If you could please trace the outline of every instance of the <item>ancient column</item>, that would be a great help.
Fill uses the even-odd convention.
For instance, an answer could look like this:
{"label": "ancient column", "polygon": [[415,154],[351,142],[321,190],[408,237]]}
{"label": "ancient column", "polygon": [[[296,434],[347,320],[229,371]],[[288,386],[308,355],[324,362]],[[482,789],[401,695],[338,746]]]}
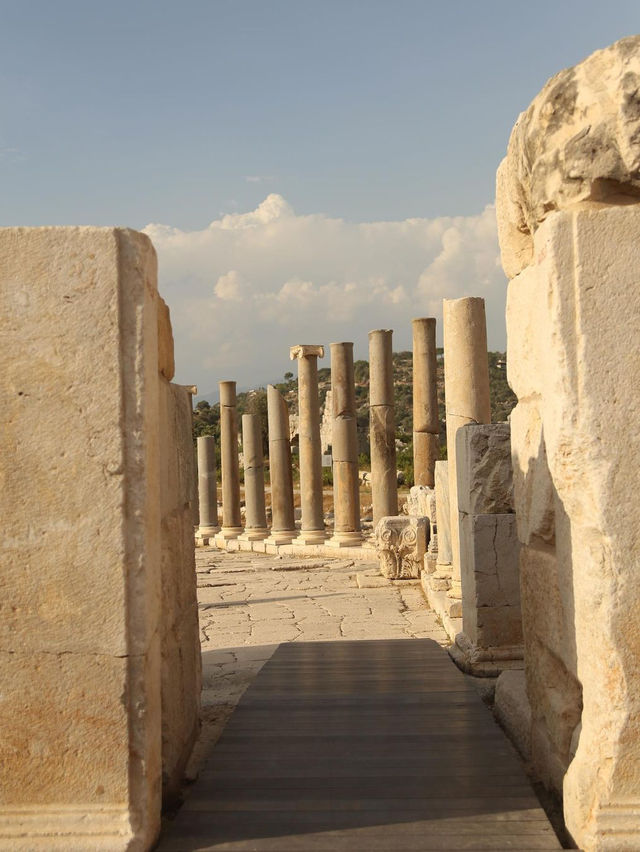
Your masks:
{"label": "ancient column", "polygon": [[414,484],[434,487],[434,474],[435,462],[439,456],[439,424],[437,390],[436,322],[435,318],[417,318],[412,321],[413,339],[413,442]]}
{"label": "ancient column", "polygon": [[262,443],[262,435],[260,417],[255,414],[243,414],[242,421],[245,498],[246,513],[245,518],[245,530],[239,538],[244,541],[258,541],[267,537],[268,533],[266,518],[264,476],[264,465]]}
{"label": "ancient column", "polygon": [[[461,596],[460,579],[460,556],[459,511],[456,459],[456,433],[461,426],[468,424],[485,424],[491,422],[486,326],[484,299],[477,297],[443,301],[445,397],[450,507],[451,519],[452,579],[448,597],[459,600]],[[461,604],[449,614],[455,617],[462,615]]]}
{"label": "ancient column", "polygon": [[198,537],[204,538],[214,535],[219,532],[217,502],[217,474],[216,469],[215,438],[211,436],[199,436],[197,440],[199,513]]}
{"label": "ancient column", "polygon": [[395,418],[392,351],[392,330],[380,330],[369,332],[370,410],[370,440],[373,525],[374,529],[380,519],[386,516],[394,516],[398,514],[396,453],[395,436]]}
{"label": "ancient column", "polygon": [[266,544],[289,544],[297,535],[294,518],[293,485],[291,459],[289,416],[287,405],[281,394],[270,384],[267,388],[269,445],[269,463],[271,494],[272,524],[270,536],[266,540]]}
{"label": "ancient column", "polygon": [[359,545],[362,540],[360,518],[357,431],[353,356],[353,343],[349,342],[331,343],[332,429],[334,511],[334,533],[328,544],[335,547]]}
{"label": "ancient column", "polygon": [[301,544],[320,544],[325,538],[323,503],[322,470],[318,389],[317,358],[324,357],[324,347],[317,345],[297,345],[290,348],[290,359],[298,361],[299,429],[299,448],[300,482],[302,517],[301,531],[296,541]]}
{"label": "ancient column", "polygon": [[236,402],[236,381],[223,381],[219,383],[220,395],[221,468],[222,476],[222,507],[223,521],[220,536],[225,540],[234,539],[238,537],[242,531],[240,507],[239,463],[238,456],[238,436]]}

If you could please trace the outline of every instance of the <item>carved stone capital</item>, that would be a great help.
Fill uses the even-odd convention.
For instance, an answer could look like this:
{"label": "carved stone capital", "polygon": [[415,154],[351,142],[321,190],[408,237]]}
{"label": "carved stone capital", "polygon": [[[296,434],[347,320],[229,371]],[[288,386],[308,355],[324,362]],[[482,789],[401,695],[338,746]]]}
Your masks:
{"label": "carved stone capital", "polygon": [[315,356],[315,357],[324,358],[324,346],[320,345],[304,345],[298,344],[290,348],[290,360],[298,360],[303,358]]}
{"label": "carved stone capital", "polygon": [[391,516],[380,519],[375,530],[375,546],[380,565],[381,575],[391,579],[407,579],[420,577],[429,536],[429,520],[425,517]]}

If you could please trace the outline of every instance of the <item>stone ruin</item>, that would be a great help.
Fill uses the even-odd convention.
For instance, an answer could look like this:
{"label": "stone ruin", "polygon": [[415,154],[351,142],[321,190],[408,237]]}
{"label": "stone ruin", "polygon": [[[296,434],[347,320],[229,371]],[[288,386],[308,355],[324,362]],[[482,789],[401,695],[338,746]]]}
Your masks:
{"label": "stone ruin", "polygon": [[262,447],[254,417],[242,418],[247,515],[241,516],[235,382],[221,382],[222,516],[218,513],[214,441],[198,439],[198,498],[191,429],[191,390],[173,383],[173,346],[168,311],[156,290],[155,254],[147,237],[117,228],[0,229],[6,403],[3,408],[2,469],[21,472],[5,479],[0,498],[5,523],[2,717],[3,745],[0,847],[16,849],[151,849],[159,830],[161,805],[175,797],[198,727],[200,675],[193,527],[199,501],[198,541],[264,552],[342,553],[371,559],[375,545],[384,577],[420,584],[451,639],[450,656],[466,673],[495,680],[495,712],[540,781],[562,798],[566,826],[581,849],[630,850],[640,848],[640,653],[638,560],[640,511],[634,498],[640,446],[632,418],[640,403],[637,267],[640,215],[640,38],[624,39],[553,78],[518,120],[498,174],[497,209],[502,259],[507,276],[508,379],[519,400],[508,423],[491,423],[484,304],[478,297],[445,301],[443,326],[448,461],[437,460],[437,398],[434,394],[435,320],[414,320],[414,442],[417,476],[404,515],[398,511],[390,329],[375,330],[369,335],[373,541],[360,527],[352,343],[332,344],[331,432],[334,455],[335,529],[326,529],[322,509],[321,434],[316,367],[325,347],[299,344],[290,349],[299,371],[301,523],[295,523],[288,410],[276,388],[268,388],[272,527],[265,512]]}
{"label": "stone ruin", "polygon": [[176,793],[199,726],[200,657],[193,540],[195,485],[190,390],[173,383],[173,342],[168,310],[157,293],[155,252],[148,238],[132,231],[107,228],[0,228],[3,353],[2,369],[6,391],[2,414],[2,468],[4,476],[0,499],[3,521],[2,670],[0,790],[0,847],[7,849],[149,849],[159,831],[162,799],[169,803]]}
{"label": "stone ruin", "polygon": [[515,510],[520,551],[520,572],[525,670],[504,700],[518,707],[515,695],[526,696],[531,719],[522,709],[514,718],[527,720],[530,753],[537,776],[563,794],[565,822],[576,842],[584,849],[637,849],[640,845],[640,549],[640,506],[635,498],[640,458],[640,436],[633,422],[640,403],[639,339],[640,151],[640,36],[620,41],[551,79],[516,124],[498,174],[497,209],[503,266],[510,280],[507,297],[508,379],[519,400],[511,419]]}

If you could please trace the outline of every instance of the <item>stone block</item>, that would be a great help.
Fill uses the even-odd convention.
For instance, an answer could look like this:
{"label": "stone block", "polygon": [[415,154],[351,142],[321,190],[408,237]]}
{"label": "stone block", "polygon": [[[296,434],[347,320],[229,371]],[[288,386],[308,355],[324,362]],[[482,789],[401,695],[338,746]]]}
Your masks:
{"label": "stone block", "polygon": [[510,137],[507,156],[500,167],[497,184],[497,219],[502,261],[507,277],[513,278],[532,262],[535,256],[534,235],[543,222],[554,212],[589,202],[601,204],[623,204],[640,192],[638,161],[640,153],[640,112],[637,107],[637,89],[640,76],[640,36],[631,36],[591,55],[573,68],[563,70],[550,79],[525,112],[520,115]]}
{"label": "stone block", "polygon": [[436,461],[435,466],[436,526],[438,533],[438,563],[442,565],[451,563],[452,556],[450,524],[449,479],[447,461]]}
{"label": "stone block", "polygon": [[375,530],[375,545],[382,576],[392,579],[420,578],[424,556],[428,545],[429,525],[428,519],[424,517],[390,516],[381,519]]}
{"label": "stone block", "polygon": [[160,415],[159,420],[160,442],[160,460],[162,602],[161,646],[162,662],[162,761],[163,795],[165,802],[172,802],[178,793],[184,767],[189,756],[199,725],[201,678],[200,650],[193,527],[193,505],[194,485],[197,475],[192,433],[192,396],[184,387],[173,384],[160,377]]}
{"label": "stone block", "polygon": [[529,760],[531,756],[531,709],[526,687],[526,679],[524,670],[509,670],[501,673],[497,680],[494,701],[494,710],[499,721],[524,759]]}
{"label": "stone block", "polygon": [[[635,493],[640,455],[640,434],[629,425],[640,406],[639,340],[640,292],[637,287],[637,246],[640,239],[640,212],[635,205],[557,211],[536,228],[530,269],[509,284],[507,319],[509,376],[514,376],[519,402],[511,417],[516,508],[523,547],[521,580],[527,681],[532,713],[532,760],[546,784],[562,789],[567,826],[580,847],[597,849],[634,848],[639,843],[637,794],[640,771],[640,631],[630,628],[640,607],[640,588],[635,579],[640,506],[629,496]],[[615,61],[598,89],[606,99],[612,82],[622,66]],[[629,64],[617,83],[623,103],[635,59],[628,53]],[[536,334],[523,322],[534,299],[537,304]],[[602,191],[610,191],[614,184],[601,184]]]}
{"label": "stone block", "polygon": [[504,514],[513,512],[513,481],[509,422],[495,424],[476,424],[462,426],[456,433],[458,500],[458,510],[471,515],[494,514]]}
{"label": "stone block", "polygon": [[173,334],[171,325],[169,308],[162,298],[158,296],[158,368],[160,373],[169,381],[173,380],[175,373],[174,346]]}
{"label": "stone block", "polygon": [[3,343],[0,364],[6,391],[1,414],[0,469],[19,471],[19,475],[5,477],[0,493],[4,533],[2,541],[3,595],[0,629],[1,728],[7,749],[1,770],[0,844],[16,849],[49,848],[63,836],[68,850],[91,848],[95,831],[112,839],[111,850],[151,847],[159,830],[161,781],[160,660],[161,599],[158,434],[158,303],[155,253],[147,237],[128,230],[108,228],[0,229],[0,321]]}
{"label": "stone block", "polygon": [[431,503],[431,499],[434,495],[434,489],[423,485],[418,485],[410,488],[409,494],[407,500],[407,514],[411,516],[422,517],[426,517],[430,518]]}
{"label": "stone block", "polygon": [[522,666],[522,619],[520,603],[519,566],[519,546],[515,514],[497,515],[461,515],[460,527],[462,582],[462,610],[464,639],[458,642],[466,658],[464,668],[477,674],[481,674],[476,664],[492,660],[491,673],[499,673],[502,667]]}

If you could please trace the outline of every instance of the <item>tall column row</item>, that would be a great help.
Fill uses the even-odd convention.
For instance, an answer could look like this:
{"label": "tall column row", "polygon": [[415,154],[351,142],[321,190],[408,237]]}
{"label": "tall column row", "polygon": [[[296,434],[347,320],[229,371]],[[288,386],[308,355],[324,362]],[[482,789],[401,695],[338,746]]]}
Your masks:
{"label": "tall column row", "polygon": [[[238,419],[235,381],[220,382],[220,430],[222,486],[222,540],[265,541],[267,545],[291,544],[312,545],[325,542],[318,374],[318,358],[324,357],[324,346],[299,344],[290,348],[290,358],[298,363],[299,452],[301,527],[298,533],[295,524],[288,408],[283,398],[272,385],[267,392],[272,525],[269,533],[266,517],[261,425],[255,414],[242,416],[246,513],[244,531],[241,517],[238,453]],[[329,544],[338,547],[360,544],[363,539],[360,516],[357,423],[353,352],[353,342],[331,343],[332,427],[334,529]],[[374,527],[382,517],[398,515],[398,509],[392,330],[378,329],[369,333],[371,484]],[[414,450],[416,462],[416,483],[433,483],[433,470],[438,444],[435,319],[414,319]],[[218,525],[213,438],[198,439],[201,510],[199,536],[215,535]]]}

